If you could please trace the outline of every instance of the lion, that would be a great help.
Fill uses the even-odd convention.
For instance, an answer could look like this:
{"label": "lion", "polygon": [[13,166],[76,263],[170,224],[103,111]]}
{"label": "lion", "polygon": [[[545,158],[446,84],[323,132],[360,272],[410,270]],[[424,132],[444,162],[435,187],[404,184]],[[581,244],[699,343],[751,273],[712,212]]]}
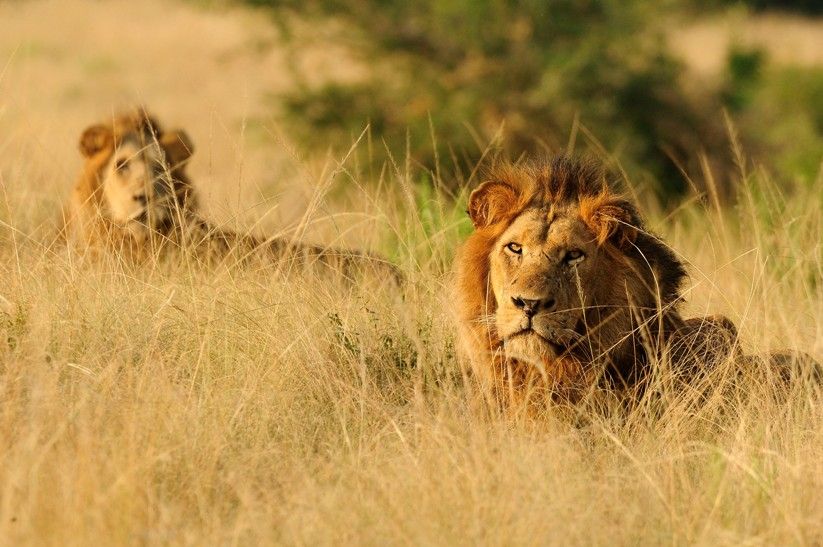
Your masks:
{"label": "lion", "polygon": [[186,250],[206,261],[233,259],[242,260],[256,255],[291,268],[321,264],[348,278],[365,269],[372,269],[379,277],[400,280],[397,268],[380,257],[362,252],[322,247],[279,237],[264,239],[219,228],[201,217],[196,192],[186,172],[186,166],[195,150],[191,140],[184,130],[164,131],[158,121],[141,108],[114,117],[106,122],[93,125],[83,131],[78,145],[86,161],[63,214],[62,236],[76,248],[94,253],[112,251],[131,260],[142,260],[163,255],[173,250]]}
{"label": "lion", "polygon": [[487,393],[500,403],[545,394],[556,400],[576,401],[598,386],[638,391],[646,384],[654,363],[668,363],[676,378],[688,379],[705,373],[725,361],[742,357],[736,327],[726,316],[683,318],[679,310],[687,271],[678,256],[660,239],[647,230],[635,204],[617,193],[597,164],[560,155],[548,161],[523,165],[506,164],[493,169],[488,179],[471,193],[467,211],[475,229],[458,253],[456,261],[456,298],[460,302],[458,314],[460,352]]}

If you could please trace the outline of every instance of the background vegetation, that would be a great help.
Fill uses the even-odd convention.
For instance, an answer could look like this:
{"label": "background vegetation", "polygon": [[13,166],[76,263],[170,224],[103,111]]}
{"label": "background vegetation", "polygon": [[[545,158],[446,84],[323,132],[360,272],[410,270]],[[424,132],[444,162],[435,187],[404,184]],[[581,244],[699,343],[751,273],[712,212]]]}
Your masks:
{"label": "background vegetation", "polygon": [[[269,6],[276,16],[283,16],[284,4],[307,16],[335,15],[362,31],[370,44],[369,61],[380,67],[367,79],[352,85],[332,83],[318,87],[302,86],[287,95],[284,108],[292,133],[308,146],[347,145],[368,123],[374,139],[386,142],[387,152],[401,155],[408,149],[415,160],[430,169],[438,156],[454,172],[470,170],[491,145],[509,157],[536,151],[556,151],[569,145],[571,132],[583,130],[578,148],[612,153],[638,182],[646,182],[666,198],[683,194],[688,187],[682,170],[694,176],[703,168],[699,156],[706,155],[726,191],[732,179],[733,163],[723,111],[740,121],[740,137],[757,160],[776,168],[778,173],[792,172],[808,181],[816,175],[821,154],[821,70],[783,70],[770,66],[767,54],[758,49],[730,48],[723,71],[710,81],[696,82],[666,44],[666,36],[673,24],[691,10],[689,3],[604,0],[575,1],[431,0],[418,2],[362,0],[290,2],[251,0],[254,5]],[[815,12],[814,4],[752,2],[752,8],[778,7]],[[786,136],[795,127],[788,147]]]}

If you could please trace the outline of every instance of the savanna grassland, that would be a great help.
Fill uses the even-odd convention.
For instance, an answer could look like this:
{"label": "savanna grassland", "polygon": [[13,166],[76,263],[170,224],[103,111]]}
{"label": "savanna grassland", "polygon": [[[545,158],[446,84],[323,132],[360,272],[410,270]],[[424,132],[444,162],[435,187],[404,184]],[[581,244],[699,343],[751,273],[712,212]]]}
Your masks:
{"label": "savanna grassland", "polygon": [[[479,175],[467,170],[458,185],[406,157],[393,156],[381,167],[365,160],[380,140],[354,134],[352,150],[300,152],[272,115],[272,93],[294,84],[281,76],[297,66],[310,82],[357,82],[368,70],[353,39],[333,20],[317,28],[294,22],[301,49],[253,10],[151,0],[140,2],[45,1],[0,3],[0,516],[0,544],[218,544],[702,544],[823,544],[823,397],[813,385],[797,384],[787,393],[745,374],[742,389],[727,389],[730,369],[715,375],[707,400],[665,389],[633,408],[550,408],[541,416],[500,415],[482,404],[456,355],[449,281],[453,253],[468,230],[464,197]],[[59,210],[82,163],[76,144],[83,127],[134,101],[147,104],[168,127],[184,126],[196,144],[190,171],[211,219],[238,228],[381,252],[397,263],[409,281],[403,290],[370,281],[346,287],[318,276],[285,276],[261,264],[206,267],[184,257],[136,267],[114,257],[92,261],[51,243]],[[649,227],[665,238],[689,264],[686,315],[722,313],[735,320],[747,351],[796,348],[823,360],[823,174],[802,182],[761,167],[735,145],[733,123],[725,140],[735,159],[733,198],[719,198],[708,173],[692,185],[708,192],[683,196],[679,206],[659,207],[646,185],[626,182],[649,216]]]}

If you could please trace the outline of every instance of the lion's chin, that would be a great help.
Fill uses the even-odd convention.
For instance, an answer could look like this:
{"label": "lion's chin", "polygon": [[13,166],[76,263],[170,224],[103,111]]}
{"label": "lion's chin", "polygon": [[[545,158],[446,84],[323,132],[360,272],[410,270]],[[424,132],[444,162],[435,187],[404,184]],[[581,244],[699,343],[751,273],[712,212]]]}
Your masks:
{"label": "lion's chin", "polygon": [[137,220],[132,220],[120,226],[121,233],[126,234],[134,241],[139,243],[143,243],[149,240],[156,231],[157,230],[147,223],[141,222]]}
{"label": "lion's chin", "polygon": [[566,348],[557,343],[552,342],[541,336],[532,330],[526,330],[515,334],[504,339],[504,350],[507,358],[538,365],[544,364],[548,361],[554,360],[558,358],[566,352]]}
{"label": "lion's chin", "polygon": [[133,237],[138,240],[143,240],[148,238],[152,232],[156,231],[158,226],[160,225],[165,216],[163,213],[151,211],[151,214],[148,210],[144,209],[129,216],[122,224],[123,229]]}

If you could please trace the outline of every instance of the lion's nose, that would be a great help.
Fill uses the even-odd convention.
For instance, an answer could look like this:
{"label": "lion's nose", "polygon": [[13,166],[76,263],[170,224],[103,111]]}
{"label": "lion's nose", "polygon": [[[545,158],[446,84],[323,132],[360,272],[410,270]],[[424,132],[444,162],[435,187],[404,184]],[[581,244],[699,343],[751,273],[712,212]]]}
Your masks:
{"label": "lion's nose", "polygon": [[527,299],[520,297],[512,297],[512,301],[515,306],[520,309],[529,317],[533,316],[542,309],[545,309],[552,312],[556,306],[556,300],[552,298],[536,299]]}
{"label": "lion's nose", "polygon": [[146,194],[136,194],[132,196],[134,200],[142,205],[146,205],[147,203],[147,198]]}

